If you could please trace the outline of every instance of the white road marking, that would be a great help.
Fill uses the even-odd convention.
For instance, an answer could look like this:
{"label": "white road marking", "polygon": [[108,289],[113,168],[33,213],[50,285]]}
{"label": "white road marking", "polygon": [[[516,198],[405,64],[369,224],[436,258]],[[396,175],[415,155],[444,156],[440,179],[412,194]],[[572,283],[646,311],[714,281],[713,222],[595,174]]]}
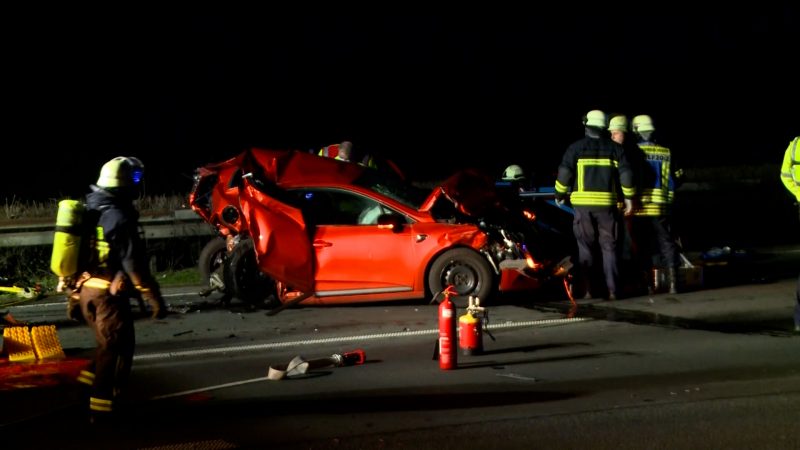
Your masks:
{"label": "white road marking", "polygon": [[497,373],[496,376],[522,380],[527,381],[537,381],[537,379],[533,377],[527,377],[522,375],[511,373]]}
{"label": "white road marking", "polygon": [[[435,335],[439,332],[438,328],[421,330],[346,336],[338,336],[326,338],[281,342],[246,345],[167,352],[160,353],[140,354],[134,356],[134,361],[166,359],[177,357],[232,353],[236,352],[259,351],[280,348],[356,341],[361,342],[370,340],[429,335]],[[574,318],[551,319],[517,322],[508,322],[500,324],[492,324],[487,327],[488,331],[503,329],[533,326],[553,326],[570,324],[593,320],[589,318],[578,317]]]}

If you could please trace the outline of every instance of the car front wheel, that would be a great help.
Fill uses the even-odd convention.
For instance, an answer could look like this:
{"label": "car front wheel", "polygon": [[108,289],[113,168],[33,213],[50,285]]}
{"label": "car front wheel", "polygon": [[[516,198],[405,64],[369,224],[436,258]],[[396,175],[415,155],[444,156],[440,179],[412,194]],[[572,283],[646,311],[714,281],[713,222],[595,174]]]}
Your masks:
{"label": "car front wheel", "polygon": [[473,250],[465,248],[458,248],[449,250],[440,255],[432,264],[428,274],[428,286],[432,295],[437,296],[449,285],[453,286],[458,294],[453,300],[458,300],[458,306],[466,306],[468,296],[477,296],[483,304],[493,291],[494,287],[494,276],[488,261],[478,253]]}
{"label": "car front wheel", "polygon": [[236,244],[229,258],[229,265],[226,271],[226,278],[225,283],[237,298],[251,304],[264,303],[268,306],[274,306],[276,301],[276,287],[273,279],[261,271],[257,264],[253,241],[249,239],[245,239]]}
{"label": "car front wheel", "polygon": [[215,237],[204,246],[199,255],[198,262],[198,268],[202,281],[206,286],[211,288],[215,287],[224,280],[223,273],[226,264],[227,256],[226,244],[225,239],[219,237]]}

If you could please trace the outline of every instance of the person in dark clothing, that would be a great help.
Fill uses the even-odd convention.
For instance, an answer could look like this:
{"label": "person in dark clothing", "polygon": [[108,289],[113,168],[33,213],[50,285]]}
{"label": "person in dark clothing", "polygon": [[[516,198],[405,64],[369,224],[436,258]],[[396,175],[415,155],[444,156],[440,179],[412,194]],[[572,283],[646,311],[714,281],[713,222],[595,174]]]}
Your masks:
{"label": "person in dark clothing", "polygon": [[[678,294],[678,270],[680,263],[680,254],[672,224],[672,207],[674,199],[674,192],[680,180],[681,170],[676,168],[672,153],[670,149],[656,143],[654,137],[655,129],[651,117],[646,115],[637,115],[632,122],[633,130],[637,138],[638,153],[634,159],[639,168],[636,172],[638,176],[637,208],[633,215],[633,230],[634,240],[637,244],[639,264],[648,281],[653,277],[649,275],[654,267],[654,256],[658,256],[661,262],[659,265],[667,269],[669,294]],[[647,286],[650,293],[655,292],[655,281]]]}
{"label": "person in dark clothing", "polygon": [[132,311],[130,305],[131,298],[140,298],[150,305],[152,317],[159,319],[165,317],[167,310],[158,284],[151,274],[147,263],[145,245],[139,234],[139,214],[134,205],[144,168],[136,157],[116,157],[103,165],[96,185],[91,185],[91,191],[86,198],[87,210],[97,218],[96,240],[88,266],[78,285],[80,311],[84,320],[94,331],[97,345],[92,366],[80,373],[78,380],[90,386],[89,411],[92,424],[109,419],[117,406],[131,370],[135,341]]}
{"label": "person in dark clothing", "polygon": [[623,195],[624,213],[629,215],[632,210],[632,198],[635,194],[634,175],[623,148],[608,137],[606,130],[607,122],[605,113],[594,109],[584,117],[585,136],[568,147],[559,166],[555,187],[556,202],[562,206],[568,198],[574,209],[573,232],[577,242],[579,263],[573,285],[573,295],[589,297],[600,292],[599,286],[591,286],[591,275],[595,266],[595,249],[599,244],[605,281],[606,299],[613,300],[619,297],[618,285],[619,273],[617,259],[620,216],[618,204],[620,189]]}
{"label": "person in dark clothing", "polygon": [[609,122],[608,130],[610,134],[611,139],[615,142],[621,145],[625,145],[626,135],[628,131],[627,123],[627,119],[625,115],[614,115]]}
{"label": "person in dark clothing", "polygon": [[641,242],[634,241],[634,215],[639,205],[640,195],[645,176],[651,170],[644,153],[637,145],[634,138],[629,136],[629,123],[627,117],[622,114],[611,115],[608,128],[611,140],[623,146],[627,159],[634,172],[634,186],[636,187],[637,197],[633,199],[633,214],[626,215],[621,222],[620,226],[619,263],[620,277],[627,281],[626,285],[634,288],[637,293],[645,286],[649,286],[649,265],[642,270],[644,260],[652,259],[651,244],[648,238]]}

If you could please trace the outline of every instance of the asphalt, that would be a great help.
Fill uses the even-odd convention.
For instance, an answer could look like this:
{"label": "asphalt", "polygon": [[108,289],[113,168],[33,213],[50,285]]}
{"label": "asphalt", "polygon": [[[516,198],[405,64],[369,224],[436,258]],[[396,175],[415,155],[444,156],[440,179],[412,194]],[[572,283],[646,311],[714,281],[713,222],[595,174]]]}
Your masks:
{"label": "asphalt", "polygon": [[[759,333],[800,339],[793,331],[792,318],[800,259],[800,246],[786,246],[760,250],[744,257],[705,261],[702,268],[703,282],[688,286],[681,293],[634,296],[613,301],[595,299],[570,301],[545,301],[526,306],[532,317],[576,317],[735,333]],[[6,383],[0,383],[0,404],[15,406],[0,409],[0,428],[75,404],[77,394],[71,377],[81,364],[89,360],[94,346],[93,337],[87,327],[66,319],[64,298],[47,297],[0,307],[0,313],[9,313],[14,320],[27,325],[55,325],[67,358],[62,363],[62,370],[48,370],[47,364],[39,363],[39,367],[50,374],[44,378],[26,377],[18,370],[24,363],[9,363],[5,354],[0,361],[0,375],[5,371]],[[230,314],[214,315],[215,325],[196,333],[197,321],[192,329],[182,330],[180,318],[170,321],[142,321],[142,329],[137,322],[137,354],[162,348],[164,341],[173,341],[184,350],[225,339],[242,319],[242,313],[231,309]],[[176,316],[201,312],[212,304],[213,300],[197,296],[198,286],[163,289],[169,307]],[[194,340],[181,340],[184,334],[193,334]],[[8,372],[17,377],[17,383],[8,378]],[[348,324],[342,324],[342,332],[346,333]]]}

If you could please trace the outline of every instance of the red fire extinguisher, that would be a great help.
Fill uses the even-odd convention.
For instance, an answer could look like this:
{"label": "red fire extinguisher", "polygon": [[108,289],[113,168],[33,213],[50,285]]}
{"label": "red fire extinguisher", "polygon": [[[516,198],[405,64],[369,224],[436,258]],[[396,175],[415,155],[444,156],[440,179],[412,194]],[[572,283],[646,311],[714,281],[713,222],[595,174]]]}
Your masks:
{"label": "red fire extinguisher", "polygon": [[438,312],[439,324],[439,361],[440,369],[445,370],[457,369],[456,335],[457,331],[456,326],[456,310],[455,305],[449,298],[457,293],[452,285],[446,288],[443,292],[444,298],[440,303]]}
{"label": "red fire extinguisher", "polygon": [[467,312],[459,318],[458,322],[459,328],[458,332],[459,340],[459,345],[462,355],[476,355],[483,352],[482,329],[482,320],[480,315],[484,310],[479,304],[479,298],[470,296]]}

